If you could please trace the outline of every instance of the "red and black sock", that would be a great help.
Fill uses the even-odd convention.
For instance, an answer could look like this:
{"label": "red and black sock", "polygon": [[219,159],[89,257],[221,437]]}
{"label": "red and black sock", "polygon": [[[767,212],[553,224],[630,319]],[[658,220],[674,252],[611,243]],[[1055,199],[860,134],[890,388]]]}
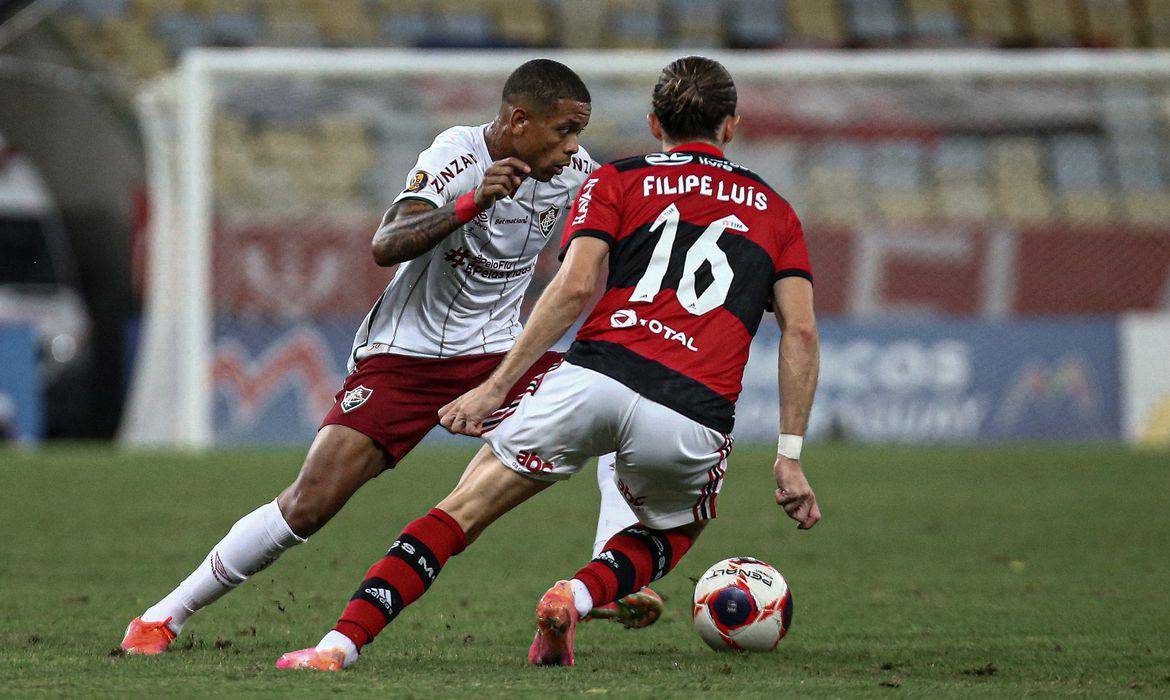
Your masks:
{"label": "red and black sock", "polygon": [[669,530],[655,530],[636,524],[619,532],[608,541],[599,555],[573,576],[588,587],[595,607],[612,602],[646,586],[652,581],[659,579],[675,567],[693,543],[693,538],[678,528]]}
{"label": "red and black sock", "polygon": [[412,522],[405,528],[383,558],[373,565],[366,574],[365,579],[351,599],[334,629],[353,640],[359,650],[374,639],[405,607],[421,597],[433,582],[448,559],[465,548],[465,533],[450,515],[436,508],[429,511],[427,515]]}

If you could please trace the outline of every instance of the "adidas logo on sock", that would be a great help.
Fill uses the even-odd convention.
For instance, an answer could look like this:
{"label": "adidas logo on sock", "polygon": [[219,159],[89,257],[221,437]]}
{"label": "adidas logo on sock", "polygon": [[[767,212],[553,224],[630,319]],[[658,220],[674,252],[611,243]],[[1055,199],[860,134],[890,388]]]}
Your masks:
{"label": "adidas logo on sock", "polygon": [[385,609],[389,613],[393,613],[393,605],[391,601],[391,595],[390,591],[386,589],[369,587],[364,590],[365,593],[378,601]]}

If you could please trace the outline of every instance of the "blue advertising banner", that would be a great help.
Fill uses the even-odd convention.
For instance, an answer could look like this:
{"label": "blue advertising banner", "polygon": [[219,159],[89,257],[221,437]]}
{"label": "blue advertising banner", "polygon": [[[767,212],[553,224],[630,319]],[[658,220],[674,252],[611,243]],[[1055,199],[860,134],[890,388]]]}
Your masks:
{"label": "blue advertising banner", "polygon": [[[346,375],[346,363],[361,317],[340,317],[325,323],[263,321],[220,322],[216,323],[211,375],[213,387],[213,421],[214,439],[217,444],[307,443],[312,440],[323,419],[331,407]],[[473,445],[474,438],[451,435],[440,427],[428,434],[427,440],[464,440]],[[567,338],[554,347],[562,351],[568,348]]]}
{"label": "blue advertising banner", "polygon": [[[1115,440],[1121,436],[1118,330],[1113,320],[1082,319],[999,322],[953,320],[821,321],[821,379],[808,434],[813,438],[834,438],[854,441],[918,443],[1012,440]],[[345,362],[359,318],[318,325],[239,323],[217,326],[212,375],[215,388],[214,421],[217,443],[309,442],[331,405],[345,375]],[[753,346],[737,410],[735,436],[743,442],[774,442],[778,428],[776,373],[779,331],[766,317]],[[438,428],[427,439],[454,439]]]}
{"label": "blue advertising banner", "polygon": [[346,374],[346,362],[353,338],[362,318],[342,318],[328,323],[240,321],[216,324],[211,373],[213,388],[213,426],[215,443],[222,444],[307,443],[312,440],[322,420],[330,408]]}
{"label": "blue advertising banner", "polygon": [[0,325],[0,442],[15,442],[23,444],[35,444],[43,435],[42,387],[37,361],[37,340],[33,327],[25,325]]}
{"label": "blue advertising banner", "polygon": [[[810,437],[858,441],[919,443],[994,440],[1095,440],[1120,438],[1120,391],[1116,321],[1091,319],[996,322],[966,320],[821,322],[821,376],[809,430]],[[764,323],[755,341],[737,411],[735,434],[743,441],[774,440],[778,427],[776,368],[779,334],[773,323]]]}

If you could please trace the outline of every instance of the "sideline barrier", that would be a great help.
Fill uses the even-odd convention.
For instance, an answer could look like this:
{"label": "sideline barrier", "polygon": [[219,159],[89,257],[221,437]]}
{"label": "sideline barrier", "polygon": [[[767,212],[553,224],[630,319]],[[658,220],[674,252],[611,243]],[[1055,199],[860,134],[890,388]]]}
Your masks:
{"label": "sideline barrier", "polygon": [[[822,364],[820,384],[808,435],[813,439],[842,439],[866,443],[960,443],[1021,440],[1104,441],[1124,439],[1152,445],[1170,445],[1170,316],[1135,316],[1014,321],[952,320],[821,320]],[[222,444],[304,443],[310,440],[340,385],[356,321],[348,318],[326,324],[310,325],[253,324],[248,329],[224,328],[215,345],[212,376],[214,443]],[[779,421],[774,372],[780,334],[769,316],[761,324],[744,377],[744,389],[738,405],[735,433],[741,442],[774,442]],[[435,430],[429,439],[450,438],[443,430]],[[263,339],[244,347],[240,337]]]}
{"label": "sideline barrier", "polygon": [[[815,439],[836,438],[859,442],[895,442],[914,443],[1031,440],[1095,441],[1121,437],[1117,323],[1113,320],[1080,319],[1001,322],[969,320],[891,321],[821,321],[821,377],[808,435]],[[743,441],[774,441],[778,423],[774,367],[780,333],[771,322],[761,326],[745,376],[745,388],[737,410],[736,434]]]}

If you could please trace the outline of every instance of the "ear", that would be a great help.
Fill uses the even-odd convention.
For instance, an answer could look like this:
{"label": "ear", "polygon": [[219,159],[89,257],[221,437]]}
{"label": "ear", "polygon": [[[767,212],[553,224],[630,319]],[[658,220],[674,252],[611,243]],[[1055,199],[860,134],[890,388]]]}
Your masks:
{"label": "ear", "polygon": [[740,115],[731,115],[726,117],[720,129],[720,141],[725,144],[731,142],[740,121]]}
{"label": "ear", "polygon": [[664,140],[664,133],[659,119],[654,113],[647,113],[647,122],[652,135],[655,140],[662,141]]}
{"label": "ear", "polygon": [[522,134],[532,118],[532,116],[527,109],[521,106],[513,106],[508,116],[507,124],[513,136],[518,136]]}

